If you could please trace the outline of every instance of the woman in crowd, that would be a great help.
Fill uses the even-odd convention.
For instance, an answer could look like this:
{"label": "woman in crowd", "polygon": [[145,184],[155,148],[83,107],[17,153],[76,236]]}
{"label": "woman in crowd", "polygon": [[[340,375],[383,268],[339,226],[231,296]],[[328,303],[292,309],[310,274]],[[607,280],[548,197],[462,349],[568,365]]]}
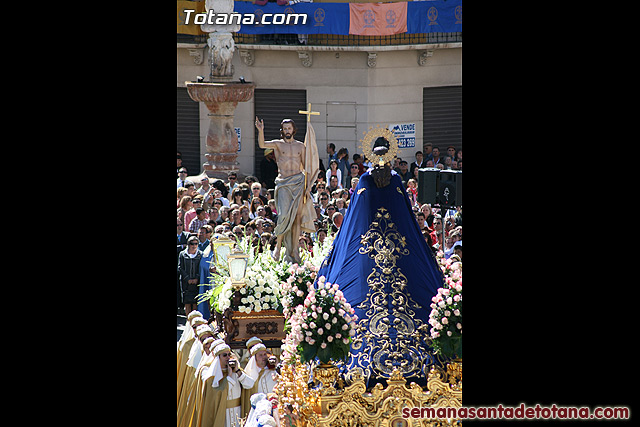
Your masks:
{"label": "woman in crowd", "polygon": [[198,292],[198,287],[200,280],[200,264],[202,253],[198,248],[199,239],[195,236],[191,236],[187,241],[187,248],[180,252],[178,266],[182,290],[183,302],[185,305],[185,315],[196,309],[197,303],[196,299]]}
{"label": "woman in crowd", "polygon": [[338,185],[341,189],[342,185],[342,174],[340,170],[338,168],[338,161],[334,159],[330,161],[330,167],[326,172],[326,182],[330,182],[331,175],[332,176],[336,176],[338,181]]}

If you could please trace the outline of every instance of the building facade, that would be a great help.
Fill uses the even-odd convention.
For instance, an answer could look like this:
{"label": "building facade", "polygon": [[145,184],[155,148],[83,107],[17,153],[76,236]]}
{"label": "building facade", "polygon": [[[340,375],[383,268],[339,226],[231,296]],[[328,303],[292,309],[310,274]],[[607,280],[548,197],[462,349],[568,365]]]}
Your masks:
{"label": "building facade", "polygon": [[[415,151],[422,150],[424,142],[431,142],[445,152],[447,145],[462,148],[462,34],[451,34],[377,37],[351,36],[331,39],[331,35],[308,36],[305,45],[290,37],[285,41],[275,42],[270,38],[253,35],[235,34],[236,50],[233,57],[234,79],[242,78],[256,85],[254,98],[248,102],[239,103],[235,112],[234,127],[240,128],[241,144],[238,159],[241,175],[259,175],[259,165],[264,153],[258,148],[254,119],[256,115],[264,119],[266,139],[276,138],[280,120],[292,117],[300,129],[296,139],[304,141],[305,117],[296,113],[311,102],[313,111],[321,112],[319,116],[311,116],[320,155],[328,168],[326,145],[333,142],[337,149],[347,147],[351,161],[353,153],[363,153],[359,146],[364,133],[374,126],[386,127],[392,124],[407,124],[406,129],[415,130],[415,145],[400,149],[398,155],[409,162],[413,161]],[[209,79],[208,50],[204,36],[178,36],[177,52],[178,130],[178,150],[183,151],[183,162],[189,169],[189,176],[202,172],[208,123],[207,108],[190,100],[186,92],[185,81],[195,81],[198,75]]]}

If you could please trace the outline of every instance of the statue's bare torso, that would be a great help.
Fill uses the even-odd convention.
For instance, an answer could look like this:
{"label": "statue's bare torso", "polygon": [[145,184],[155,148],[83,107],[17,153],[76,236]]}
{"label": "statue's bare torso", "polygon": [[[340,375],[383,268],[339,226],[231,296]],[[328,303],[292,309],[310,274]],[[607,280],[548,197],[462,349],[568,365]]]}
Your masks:
{"label": "statue's bare torso", "polygon": [[[265,149],[273,149],[278,166],[280,178],[287,178],[298,174],[304,171],[305,153],[305,144],[293,138],[294,128],[292,124],[287,122],[282,124],[282,132],[285,138],[268,141],[264,141],[264,123],[256,117],[255,125],[258,132],[258,143],[260,148]],[[300,259],[298,251],[298,240],[301,230],[301,213],[302,203],[300,203],[290,230],[291,235],[290,244],[291,248],[287,248],[287,256],[299,263]],[[280,250],[284,234],[278,234],[276,248],[274,252],[274,259],[279,260]],[[281,210],[276,199],[277,207],[279,214]],[[277,191],[278,185],[275,186]]]}

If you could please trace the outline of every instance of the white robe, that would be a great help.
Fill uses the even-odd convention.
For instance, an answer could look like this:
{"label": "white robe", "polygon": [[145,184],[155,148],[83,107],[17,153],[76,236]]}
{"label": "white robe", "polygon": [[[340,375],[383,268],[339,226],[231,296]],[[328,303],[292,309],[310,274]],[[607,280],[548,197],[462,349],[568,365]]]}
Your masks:
{"label": "white robe", "polygon": [[[255,380],[244,373],[238,377],[237,373],[233,373],[227,376],[228,386],[228,391],[227,400],[240,399],[242,388],[248,389],[254,386]],[[241,418],[241,405],[239,404],[238,406],[226,409],[225,427],[237,426],[239,424],[237,420]]]}
{"label": "white robe", "polygon": [[265,371],[259,379],[258,386],[258,393],[263,393],[267,394],[273,392],[273,389],[277,382],[273,377],[276,372],[275,370],[270,370],[266,367],[261,369]]}

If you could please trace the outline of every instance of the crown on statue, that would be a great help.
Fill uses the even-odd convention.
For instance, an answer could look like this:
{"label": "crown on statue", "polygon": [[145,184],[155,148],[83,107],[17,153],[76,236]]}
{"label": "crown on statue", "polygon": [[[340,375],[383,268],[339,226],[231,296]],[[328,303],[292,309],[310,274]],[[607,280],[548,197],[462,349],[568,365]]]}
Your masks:
{"label": "crown on statue", "polygon": [[[368,132],[363,132],[364,138],[360,140],[361,142],[361,149],[367,159],[382,166],[387,163],[390,163],[395,157],[398,151],[398,144],[395,135],[387,128],[382,128],[378,125],[374,128],[370,128]],[[378,145],[379,138],[384,138],[388,143],[388,147],[386,145]]]}

